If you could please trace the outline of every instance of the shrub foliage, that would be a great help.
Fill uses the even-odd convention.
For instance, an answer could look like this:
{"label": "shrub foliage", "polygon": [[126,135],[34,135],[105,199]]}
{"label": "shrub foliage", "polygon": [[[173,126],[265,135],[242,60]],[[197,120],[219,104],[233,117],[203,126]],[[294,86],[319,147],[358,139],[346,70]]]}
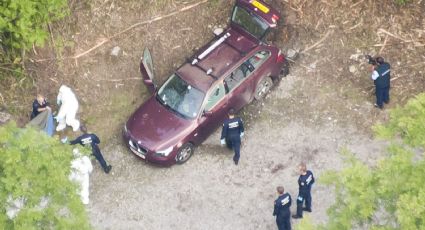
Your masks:
{"label": "shrub foliage", "polygon": [[3,50],[6,53],[12,54],[18,50],[26,50],[32,47],[33,44],[39,45],[43,45],[44,42],[48,35],[47,29],[47,23],[57,20],[65,16],[69,12],[67,0],[2,0],[0,4],[0,38]]}
{"label": "shrub foliage", "polygon": [[[72,158],[72,152],[70,147],[62,144],[57,140],[49,137],[42,132],[31,129],[23,129],[17,128],[16,124],[11,123],[0,128],[0,201],[1,205],[0,220],[0,225],[7,229],[86,229],[90,228],[86,212],[78,194],[76,192],[76,185],[70,182],[68,178],[70,171],[70,162]],[[24,200],[23,205],[12,219],[6,213],[16,200]]]}
{"label": "shrub foliage", "polygon": [[334,186],[336,194],[336,203],[328,210],[329,222],[324,226],[318,226],[319,229],[408,229],[424,229],[425,223],[425,162],[424,157],[425,141],[425,94],[422,94],[411,100],[403,107],[399,107],[391,111],[391,118],[388,124],[374,126],[378,138],[383,138],[391,142],[388,151],[388,155],[382,159],[373,167],[368,166],[356,158],[347,150],[343,153],[346,157],[348,166],[341,171],[329,171],[321,178],[321,182]]}

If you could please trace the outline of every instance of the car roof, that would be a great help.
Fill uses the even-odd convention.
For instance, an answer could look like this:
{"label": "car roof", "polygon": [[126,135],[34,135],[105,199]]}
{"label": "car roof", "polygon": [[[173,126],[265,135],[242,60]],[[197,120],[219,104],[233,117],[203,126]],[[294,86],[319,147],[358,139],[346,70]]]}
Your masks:
{"label": "car roof", "polygon": [[[197,63],[193,64],[188,62],[182,65],[176,72],[180,77],[194,87],[202,91],[206,92],[217,79],[219,79],[230,69],[248,53],[258,46],[259,44],[242,35],[238,32],[232,29],[229,29],[200,50],[194,57]],[[200,59],[199,56],[206,50],[213,46],[214,42],[215,42],[224,36],[229,36],[220,44],[209,52],[204,58]]]}

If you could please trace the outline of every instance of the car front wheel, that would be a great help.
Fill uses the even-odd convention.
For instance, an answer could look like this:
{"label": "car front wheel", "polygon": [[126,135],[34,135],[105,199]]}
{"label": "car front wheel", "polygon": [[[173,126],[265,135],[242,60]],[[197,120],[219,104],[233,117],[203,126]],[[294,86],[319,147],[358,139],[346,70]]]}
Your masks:
{"label": "car front wheel", "polygon": [[260,100],[264,98],[267,93],[269,92],[273,85],[273,81],[272,80],[270,77],[264,77],[257,85],[255,94],[255,98],[256,100]]}
{"label": "car front wheel", "polygon": [[189,160],[189,158],[193,155],[194,151],[194,147],[193,144],[189,143],[185,143],[184,145],[180,147],[178,151],[176,156],[176,160],[177,164],[182,164]]}

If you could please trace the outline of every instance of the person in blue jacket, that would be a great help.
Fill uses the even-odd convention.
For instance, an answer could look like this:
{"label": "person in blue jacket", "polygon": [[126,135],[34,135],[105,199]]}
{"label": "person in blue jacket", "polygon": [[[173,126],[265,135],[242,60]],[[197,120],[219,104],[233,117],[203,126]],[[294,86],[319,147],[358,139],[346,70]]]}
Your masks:
{"label": "person in blue jacket", "polygon": [[235,117],[235,113],[234,109],[230,109],[228,114],[229,118],[228,119],[224,121],[221,134],[221,144],[224,145],[226,144],[229,149],[233,149],[235,154],[234,155],[233,160],[235,164],[237,166],[240,158],[240,153],[241,139],[244,135],[244,130],[243,123],[241,119],[242,118]]}
{"label": "person in blue jacket", "polygon": [[105,173],[109,173],[111,170],[112,166],[107,164],[103,157],[103,156],[98,145],[100,141],[96,134],[90,133],[90,135],[87,131],[87,129],[84,125],[80,125],[80,130],[83,134],[70,142],[71,145],[79,144],[85,146],[91,145],[92,153],[96,158],[99,162],[103,169]]}
{"label": "person in blue jacket", "polygon": [[376,57],[374,62],[372,66],[372,73],[371,77],[374,82],[375,88],[376,100],[375,107],[377,107],[381,109],[383,109],[383,104],[385,103],[389,103],[390,97],[389,99],[390,81],[390,64],[384,61],[384,58],[380,57]]}
{"label": "person in blue jacket", "polygon": [[276,223],[278,227],[278,230],[291,230],[290,215],[290,208],[292,201],[291,197],[289,193],[284,193],[284,188],[283,186],[279,186],[278,185],[277,190],[279,197],[275,200],[274,205],[273,217],[274,216],[276,216]]}
{"label": "person in blue jacket", "polygon": [[[297,199],[297,210],[296,215],[291,216],[296,219],[298,218],[302,218],[303,216],[303,211],[312,212],[311,205],[312,205],[311,188],[315,181],[313,174],[309,169],[308,171],[305,163],[300,163],[299,168],[300,175],[298,181],[299,189],[299,193]],[[304,202],[305,204],[305,208],[303,208]]]}

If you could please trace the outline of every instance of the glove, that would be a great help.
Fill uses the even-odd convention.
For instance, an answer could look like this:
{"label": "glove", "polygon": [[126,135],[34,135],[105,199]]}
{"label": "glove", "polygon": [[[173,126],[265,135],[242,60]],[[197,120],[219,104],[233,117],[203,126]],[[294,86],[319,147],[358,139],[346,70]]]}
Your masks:
{"label": "glove", "polygon": [[65,144],[68,142],[68,138],[66,135],[65,137],[61,139],[61,141],[64,145]]}
{"label": "glove", "polygon": [[225,145],[225,139],[221,139],[221,145]]}
{"label": "glove", "polygon": [[244,136],[244,132],[241,132],[240,137],[242,138]]}

